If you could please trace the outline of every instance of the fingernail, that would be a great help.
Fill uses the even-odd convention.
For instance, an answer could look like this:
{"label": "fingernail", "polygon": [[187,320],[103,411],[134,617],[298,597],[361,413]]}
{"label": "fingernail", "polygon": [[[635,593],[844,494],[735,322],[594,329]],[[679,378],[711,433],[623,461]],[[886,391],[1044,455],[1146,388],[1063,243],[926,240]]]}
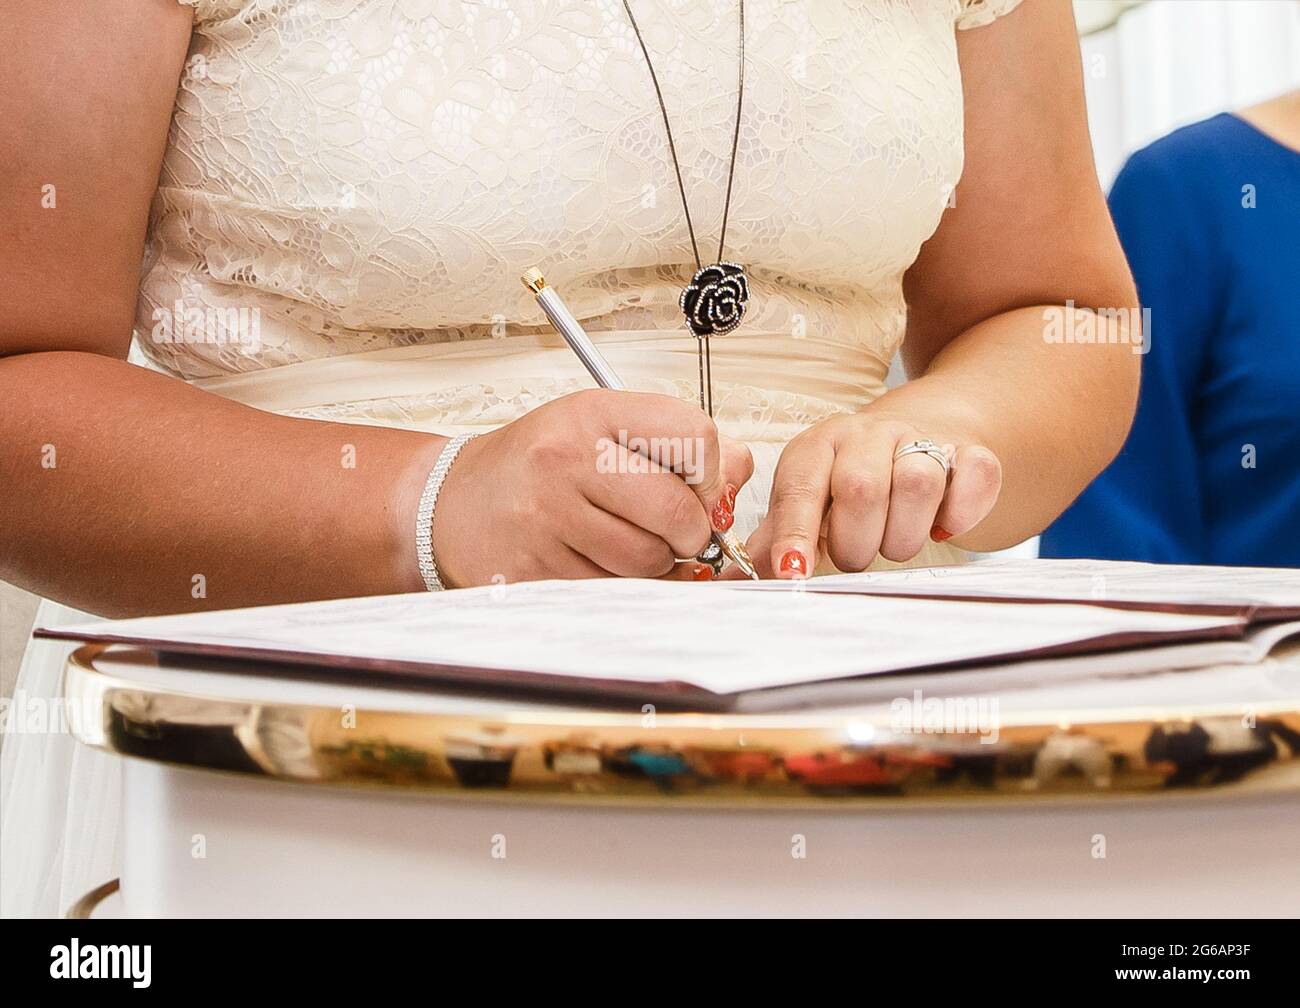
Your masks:
{"label": "fingernail", "polygon": [[697,564],[692,570],[692,576],[695,581],[709,581],[713,580],[714,574],[712,567],[705,564]]}
{"label": "fingernail", "polygon": [[711,520],[715,531],[726,532],[731,528],[734,522],[734,495],[730,498],[726,494],[719,501],[711,513]]}
{"label": "fingernail", "polygon": [[800,551],[791,548],[782,555],[779,565],[779,573],[801,578],[808,576],[808,564],[806,559]]}
{"label": "fingernail", "polygon": [[930,531],[930,536],[933,541],[938,542],[942,542],[952,537],[952,533],[943,528],[939,525],[935,524]]}
{"label": "fingernail", "polygon": [[738,488],[735,485],[728,483],[725,488],[724,499],[726,503],[727,510],[734,513],[735,504],[738,492]]}

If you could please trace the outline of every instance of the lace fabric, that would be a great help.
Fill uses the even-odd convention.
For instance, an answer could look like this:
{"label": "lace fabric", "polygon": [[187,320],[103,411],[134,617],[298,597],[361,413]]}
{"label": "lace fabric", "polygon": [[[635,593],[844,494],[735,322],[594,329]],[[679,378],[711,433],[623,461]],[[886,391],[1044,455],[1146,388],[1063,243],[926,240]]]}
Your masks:
{"label": "lace fabric", "polygon": [[[185,378],[207,378],[394,346],[441,343],[538,332],[545,320],[517,279],[525,267],[540,265],[588,328],[681,331],[676,297],[694,268],[654,94],[620,0],[462,3],[449,0],[183,0],[196,8],[195,29],[152,219],[137,321],[141,349],[154,365]],[[962,167],[962,106],[953,28],[981,23],[1019,0],[879,0],[806,3],[748,0],[747,93],[728,246],[756,279],[747,325],[789,345],[806,336],[843,344],[842,364],[874,384],[902,340],[904,321],[901,276],[936,225]],[[720,224],[734,99],[736,5],[705,0],[639,0],[638,13],[660,73],[702,242],[707,249]],[[226,332],[206,341],[157,338],[159,318],[177,310],[258,309],[257,340]],[[768,393],[806,394],[774,373]],[[537,375],[536,395],[549,398],[548,375]]]}

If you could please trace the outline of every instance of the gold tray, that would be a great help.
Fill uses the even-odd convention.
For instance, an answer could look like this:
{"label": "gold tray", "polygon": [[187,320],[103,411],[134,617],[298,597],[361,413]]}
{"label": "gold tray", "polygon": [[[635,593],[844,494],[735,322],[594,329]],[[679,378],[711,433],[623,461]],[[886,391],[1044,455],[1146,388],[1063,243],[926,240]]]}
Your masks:
{"label": "gold tray", "polygon": [[898,732],[889,720],[803,712],[771,715],[617,712],[501,705],[483,715],[417,712],[217,698],[133,681],[95,667],[108,645],[86,645],[70,655],[65,684],[73,734],[84,743],[115,754],[179,766],[248,775],[301,784],[369,786],[453,798],[724,807],[816,807],[1010,803],[1176,797],[1191,794],[1300,794],[1300,699],[1264,704],[1055,712],[1002,718],[994,745],[974,731]]}

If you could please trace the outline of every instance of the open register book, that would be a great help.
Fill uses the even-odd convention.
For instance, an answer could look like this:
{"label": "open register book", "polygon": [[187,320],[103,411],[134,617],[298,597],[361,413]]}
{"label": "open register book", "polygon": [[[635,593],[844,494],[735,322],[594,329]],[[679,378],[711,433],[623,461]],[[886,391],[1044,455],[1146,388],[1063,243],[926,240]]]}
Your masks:
{"label": "open register book", "polygon": [[1042,561],[995,561],[958,567],[789,582],[703,584],[631,580],[524,583],[442,593],[389,596],[92,623],[36,631],[40,637],[139,645],[166,654],[209,656],[240,670],[265,673],[268,663],[303,674],[421,686],[521,690],[623,705],[649,703],[709,710],[769,710],[809,704],[849,702],[879,693],[884,677],[921,673],[1002,676],[1010,686],[1033,677],[1114,675],[1260,661],[1279,641],[1300,631],[1300,572]]}

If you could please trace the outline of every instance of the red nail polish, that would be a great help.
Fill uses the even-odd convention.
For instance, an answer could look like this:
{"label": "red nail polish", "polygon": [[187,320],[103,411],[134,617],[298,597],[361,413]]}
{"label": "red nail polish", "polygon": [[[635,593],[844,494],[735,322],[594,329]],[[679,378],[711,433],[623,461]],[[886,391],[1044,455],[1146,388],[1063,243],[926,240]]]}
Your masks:
{"label": "red nail polish", "polygon": [[734,513],[735,504],[738,492],[738,488],[731,484],[727,484],[725,488],[724,499],[726,503],[727,510]]}
{"label": "red nail polish", "polygon": [[734,522],[734,514],[729,508],[725,507],[725,497],[714,509],[711,516],[712,524],[716,531],[725,532],[731,528]]}
{"label": "red nail polish", "polygon": [[930,536],[933,541],[938,542],[943,542],[952,537],[952,533],[935,524],[930,531]]}
{"label": "red nail polish", "polygon": [[779,572],[797,577],[808,577],[808,564],[806,559],[800,551],[792,549],[785,552],[781,558],[779,565]]}
{"label": "red nail polish", "polygon": [[705,564],[697,564],[692,571],[692,576],[695,581],[709,581],[713,580],[714,574],[712,567]]}

